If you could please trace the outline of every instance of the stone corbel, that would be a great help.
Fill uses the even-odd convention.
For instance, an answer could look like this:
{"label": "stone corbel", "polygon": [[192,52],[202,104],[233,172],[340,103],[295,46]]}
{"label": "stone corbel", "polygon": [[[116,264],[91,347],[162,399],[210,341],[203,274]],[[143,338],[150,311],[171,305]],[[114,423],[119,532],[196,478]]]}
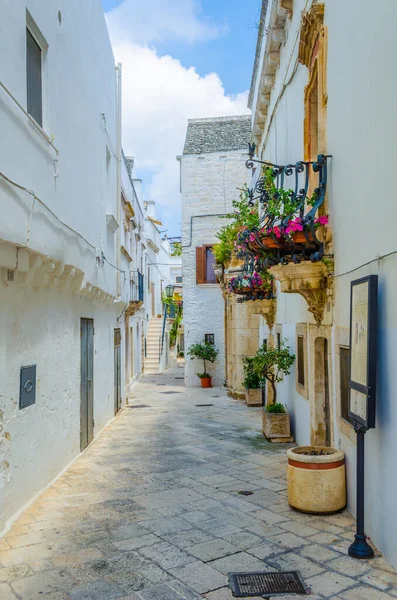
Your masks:
{"label": "stone corbel", "polygon": [[277,10],[278,15],[282,17],[282,16],[286,16],[288,18],[292,18],[293,10],[293,0],[279,0],[279,2]]}
{"label": "stone corbel", "polygon": [[276,300],[269,300],[263,299],[265,300],[255,300],[254,305],[253,314],[258,314],[262,315],[265,319],[268,327],[271,332],[274,325],[276,312]]}
{"label": "stone corbel", "polygon": [[126,308],[125,313],[126,317],[132,316],[140,309],[144,302],[140,301],[130,301]]}
{"label": "stone corbel", "polygon": [[308,305],[308,309],[313,315],[317,324],[320,325],[323,319],[325,306],[328,299],[329,275],[331,268],[323,262],[312,263],[307,260],[299,264],[278,265],[270,268],[269,270],[280,283],[282,293],[297,293],[304,297]]}

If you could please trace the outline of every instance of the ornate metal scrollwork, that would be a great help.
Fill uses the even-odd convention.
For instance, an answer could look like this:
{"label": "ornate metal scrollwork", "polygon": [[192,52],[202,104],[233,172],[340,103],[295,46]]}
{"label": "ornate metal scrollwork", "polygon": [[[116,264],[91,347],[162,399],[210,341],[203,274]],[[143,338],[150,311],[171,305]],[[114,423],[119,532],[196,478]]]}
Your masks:
{"label": "ornate metal scrollwork", "polygon": [[[255,144],[249,144],[249,158],[246,163],[247,168],[253,169],[256,163],[271,169],[272,186],[269,186],[264,173],[249,191],[249,205],[253,206],[258,203],[263,212],[260,224],[260,229],[256,234],[255,244],[256,252],[265,253],[265,267],[271,267],[278,263],[286,265],[291,261],[296,264],[303,260],[318,261],[324,256],[324,243],[317,235],[318,222],[316,218],[325,198],[327,182],[327,160],[330,156],[319,154],[316,161],[299,161],[295,164],[279,165],[265,161],[261,161],[255,158]],[[280,232],[285,232],[289,222],[294,219],[298,219],[303,228],[301,241],[295,242],[295,235],[280,235]],[[309,189],[313,181],[312,173],[318,174],[318,183],[309,199]],[[285,209],[282,213],[282,217],[278,216],[279,212],[273,210],[276,203],[283,203],[283,195]],[[248,250],[248,254],[255,255],[255,250]],[[264,232],[267,240],[263,243]],[[270,239],[271,245],[265,243]]]}

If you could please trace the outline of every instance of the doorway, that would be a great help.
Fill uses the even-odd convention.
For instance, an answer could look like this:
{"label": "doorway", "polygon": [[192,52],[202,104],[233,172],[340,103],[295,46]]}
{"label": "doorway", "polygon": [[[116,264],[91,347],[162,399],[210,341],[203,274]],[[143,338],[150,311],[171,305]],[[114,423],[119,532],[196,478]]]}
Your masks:
{"label": "doorway", "polygon": [[94,324],[93,319],[81,318],[81,417],[80,448],[82,452],[91,442],[93,438],[94,427],[93,408],[93,346]]}
{"label": "doorway", "polygon": [[331,432],[330,401],[329,363],[328,354],[328,341],[325,337],[320,337],[315,340],[315,380],[314,384],[315,398],[313,431],[314,445],[325,446],[331,446],[332,438]]}
{"label": "doorway", "polygon": [[130,379],[134,378],[135,372],[135,367],[134,360],[135,362],[134,351],[134,338],[133,340],[134,335],[133,331],[133,327],[130,327],[130,353],[129,351],[130,359]]}
{"label": "doorway", "polygon": [[117,414],[121,408],[121,331],[119,327],[114,330],[114,414]]}

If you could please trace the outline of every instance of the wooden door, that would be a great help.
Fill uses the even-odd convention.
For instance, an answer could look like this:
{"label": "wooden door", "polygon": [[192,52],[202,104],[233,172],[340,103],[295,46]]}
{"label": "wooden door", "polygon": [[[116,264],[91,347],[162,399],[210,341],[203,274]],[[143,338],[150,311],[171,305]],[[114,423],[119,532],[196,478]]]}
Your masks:
{"label": "wooden door", "polygon": [[89,445],[93,438],[94,428],[93,386],[93,368],[94,348],[93,344],[94,328],[94,323],[93,319],[81,318],[81,422],[80,445],[82,451]]}
{"label": "wooden door", "polygon": [[121,331],[119,327],[114,330],[114,414],[117,414],[121,408]]}

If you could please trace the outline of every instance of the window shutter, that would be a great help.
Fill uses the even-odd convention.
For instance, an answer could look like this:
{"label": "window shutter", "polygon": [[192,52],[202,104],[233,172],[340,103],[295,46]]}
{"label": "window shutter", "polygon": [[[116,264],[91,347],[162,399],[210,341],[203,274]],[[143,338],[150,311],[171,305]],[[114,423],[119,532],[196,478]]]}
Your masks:
{"label": "window shutter", "polygon": [[202,284],[206,282],[206,247],[196,247],[196,284]]}

